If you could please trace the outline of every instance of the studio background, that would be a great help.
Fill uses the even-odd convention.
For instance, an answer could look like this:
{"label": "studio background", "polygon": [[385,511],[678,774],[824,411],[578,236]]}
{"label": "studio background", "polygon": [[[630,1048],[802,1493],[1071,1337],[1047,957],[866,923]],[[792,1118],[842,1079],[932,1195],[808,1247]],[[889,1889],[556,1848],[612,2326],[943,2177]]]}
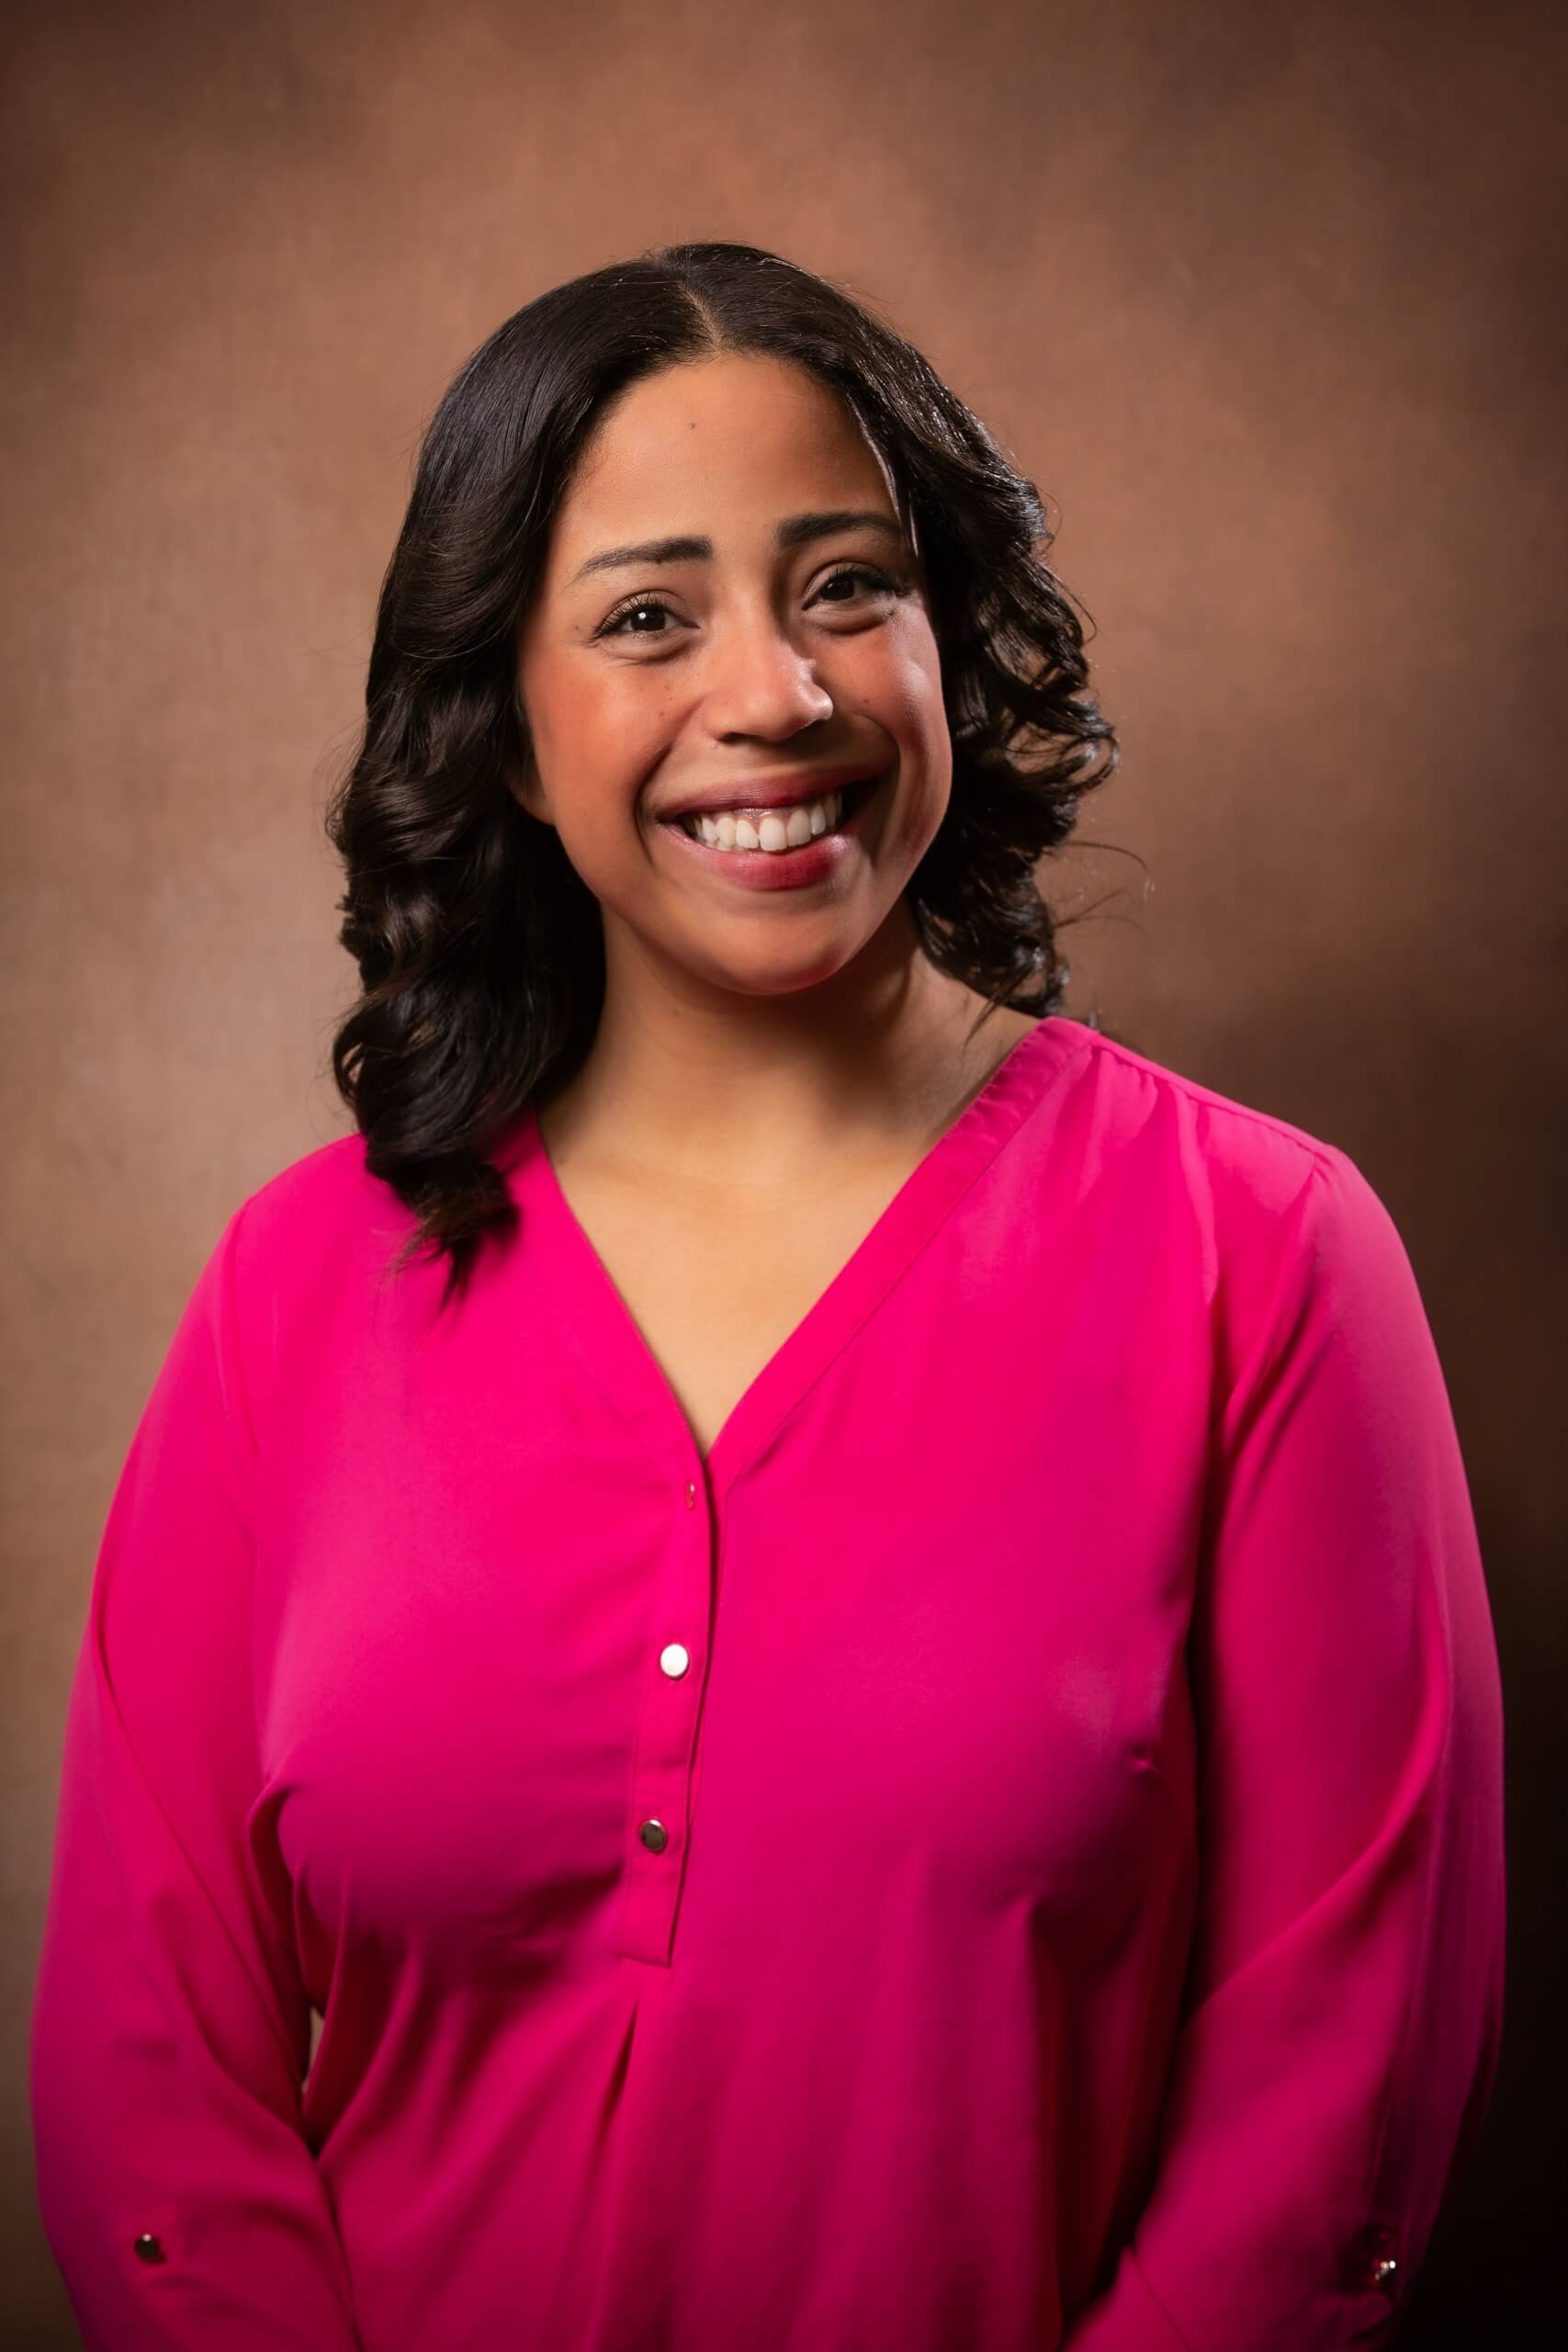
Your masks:
{"label": "studio background", "polygon": [[0,1849],[0,2340],[40,2352],[77,2342],[34,2208],[25,2046],[50,1858],[66,1690],[112,1485],[186,1295],[227,1216],[251,1188],[349,1124],[326,1072],[331,1031],[352,989],[320,812],[358,720],[376,594],[405,504],[419,432],[459,361],[517,306],[561,280],[661,242],[722,236],[777,248],[886,311],[984,417],[1051,503],[1056,568],[1092,617],[1094,684],[1123,741],[1122,774],[1085,805],[1082,842],[1043,870],[1074,969],[1067,1007],[1168,1066],[1338,1144],[1388,1203],[1416,1268],[1450,1389],[1489,1576],[1507,1706],[1511,1969],[1503,2065],[1480,2158],[1452,2199],[1412,2300],[1405,2347],[1522,2346],[1561,2304],[1563,1592],[1564,610],[1563,19],[1541,5],[1037,5],[891,0],[748,6],[262,0],[245,8],[62,4],[4,10],[4,665],[6,1114]]}

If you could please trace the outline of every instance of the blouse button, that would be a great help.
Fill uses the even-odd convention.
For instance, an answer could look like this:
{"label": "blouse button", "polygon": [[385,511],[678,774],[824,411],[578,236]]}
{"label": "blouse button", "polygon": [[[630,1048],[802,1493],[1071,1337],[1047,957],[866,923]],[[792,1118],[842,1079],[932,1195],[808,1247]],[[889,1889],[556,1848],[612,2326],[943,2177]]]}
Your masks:
{"label": "blouse button", "polygon": [[1348,2250],[1349,2257],[1345,2283],[1353,2292],[1371,2291],[1392,2300],[1397,2295],[1399,2284],[1399,2264],[1396,2252],[1397,2239],[1393,2230],[1382,2224],[1369,2224],[1357,2233]]}
{"label": "blouse button", "polygon": [[661,1669],[668,1678],[678,1679],[687,1672],[690,1663],[689,1653],[684,1646],[676,1642],[666,1645],[660,1654],[660,1662]]}
{"label": "blouse button", "polygon": [[668,1844],[668,1834],[662,1824],[655,1818],[651,1818],[641,1824],[638,1834],[641,1841],[647,1849],[654,1852],[661,1852]]}
{"label": "blouse button", "polygon": [[151,2233],[141,2233],[133,2241],[133,2251],[142,2262],[150,2264],[161,2262],[164,2257],[161,2241],[157,2234]]}

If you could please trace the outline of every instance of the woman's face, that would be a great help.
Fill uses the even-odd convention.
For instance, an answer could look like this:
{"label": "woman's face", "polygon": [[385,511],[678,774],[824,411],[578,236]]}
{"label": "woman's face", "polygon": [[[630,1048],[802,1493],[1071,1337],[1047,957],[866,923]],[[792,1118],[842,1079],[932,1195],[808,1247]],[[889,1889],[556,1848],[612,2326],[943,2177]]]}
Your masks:
{"label": "woman's face", "polygon": [[[919,562],[904,534],[882,463],[840,401],[808,373],[763,356],[728,355],[683,364],[632,385],[598,423],[555,519],[543,579],[520,631],[519,688],[533,752],[513,792],[529,813],[557,827],[567,857],[602,904],[611,966],[623,948],[733,991],[769,993],[806,988],[840,970],[879,932],[941,823],[951,786],[952,750]],[[808,841],[779,854],[750,846],[742,818],[737,849],[698,845],[671,818],[699,797],[741,811],[784,797],[761,841]],[[845,788],[847,829],[810,834],[811,818],[791,812],[840,776],[869,780]]]}

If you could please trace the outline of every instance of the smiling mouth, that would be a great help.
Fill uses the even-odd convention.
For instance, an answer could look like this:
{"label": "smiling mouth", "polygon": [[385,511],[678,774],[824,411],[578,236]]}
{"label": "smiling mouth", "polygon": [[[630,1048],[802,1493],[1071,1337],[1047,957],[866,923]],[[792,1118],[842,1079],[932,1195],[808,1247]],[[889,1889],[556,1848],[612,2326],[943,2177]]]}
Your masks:
{"label": "smiling mouth", "polygon": [[811,798],[765,808],[739,805],[721,811],[688,811],[663,820],[705,846],[723,852],[752,852],[777,857],[840,831],[852,820],[880,778],[867,777]]}

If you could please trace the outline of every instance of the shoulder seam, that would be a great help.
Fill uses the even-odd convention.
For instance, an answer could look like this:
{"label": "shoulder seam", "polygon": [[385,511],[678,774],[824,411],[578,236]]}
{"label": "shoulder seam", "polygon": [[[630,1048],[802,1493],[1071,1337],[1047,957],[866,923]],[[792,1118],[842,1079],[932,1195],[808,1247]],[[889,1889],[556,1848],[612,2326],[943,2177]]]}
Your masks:
{"label": "shoulder seam", "polygon": [[1155,1082],[1177,1090],[1201,1108],[1228,1115],[1263,1128],[1282,1142],[1295,1145],[1331,1173],[1335,1159],[1342,1156],[1340,1147],[1304,1129],[1284,1116],[1231,1098],[1180,1071],[1161,1064],[1100,1032],[1089,1029],[1087,1035],[1094,1046]]}

